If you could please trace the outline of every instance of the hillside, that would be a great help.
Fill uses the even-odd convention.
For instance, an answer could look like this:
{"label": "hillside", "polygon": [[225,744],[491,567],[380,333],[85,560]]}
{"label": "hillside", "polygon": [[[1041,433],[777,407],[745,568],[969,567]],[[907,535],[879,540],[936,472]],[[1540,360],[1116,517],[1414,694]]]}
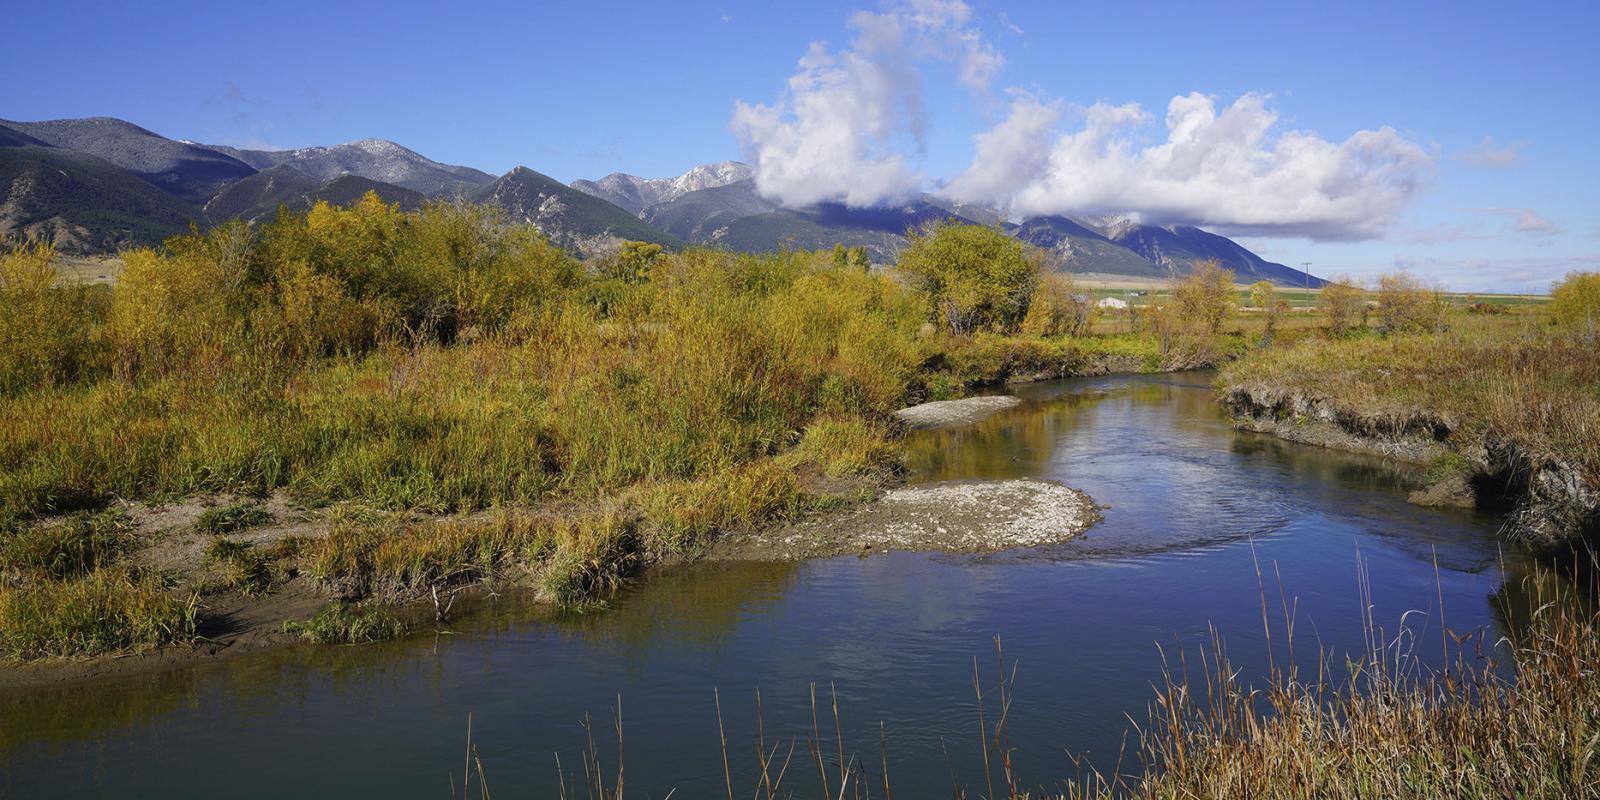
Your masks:
{"label": "hillside", "polygon": [[321,184],[290,166],[269,167],[255,175],[229,185],[205,206],[206,219],[213,225],[236,217],[250,222],[273,218],[279,206],[286,206],[292,210],[303,210],[322,200],[334,205],[345,206],[357,201],[369,191],[376,192],[386,203],[397,204],[408,211],[418,208],[428,199],[422,193],[354,175],[343,175]]}
{"label": "hillside", "polygon": [[1190,226],[1176,226],[1124,225],[1114,233],[1113,240],[1158,265],[1185,274],[1195,262],[1206,259],[1217,259],[1225,267],[1234,271],[1237,279],[1246,282],[1266,279],[1283,285],[1319,287],[1325,282],[1315,277],[1307,278],[1304,272],[1284,265],[1266,261],[1230,239]]}
{"label": "hillside", "polygon": [[308,208],[317,202],[324,201],[332,205],[347,206],[359,200],[369,192],[374,192],[386,203],[399,206],[404,210],[416,210],[429,200],[423,193],[403,187],[384,183],[356,175],[345,175],[334,179],[297,199],[290,207],[297,208]]}
{"label": "hillside", "polygon": [[1012,235],[1049,252],[1057,259],[1061,268],[1067,271],[1101,273],[1139,277],[1168,277],[1170,271],[1164,266],[1153,262],[1080,223],[1065,217],[1053,216],[1032,218],[1011,229]]}
{"label": "hillside", "polygon": [[709,241],[716,231],[742,218],[779,211],[780,207],[776,202],[761,197],[755,192],[753,179],[686,193],[670,201],[652,206],[641,213],[641,218],[655,227],[683,240],[693,242]]}
{"label": "hillside", "polygon": [[901,207],[857,209],[838,204],[824,204],[808,209],[783,209],[733,220],[701,237],[697,241],[743,251],[770,252],[786,249],[827,249],[839,244],[865,247],[872,261],[881,263],[891,261],[904,244],[906,231],[937,220],[954,218],[947,210],[919,201]]}
{"label": "hillside", "polygon": [[288,166],[322,184],[348,174],[407,189],[429,196],[451,196],[467,194],[495,180],[493,176],[472,168],[442,164],[388,140],[372,138],[328,147],[321,146],[282,151],[244,150],[223,146],[209,146],[212,150],[232,156],[260,170]]}
{"label": "hillside", "polygon": [[509,222],[532,224],[546,234],[558,246],[583,256],[597,254],[623,240],[643,240],[673,246],[681,244],[679,240],[652,227],[623,209],[525,167],[517,167],[504,176],[470,195],[469,199],[494,206],[502,210]]}
{"label": "hillside", "polygon": [[613,173],[595,181],[581,180],[571,183],[573,188],[607,201],[631,213],[644,217],[647,209],[671,202],[691,193],[751,180],[754,174],[752,168],[740,162],[726,161],[718,163],[698,166],[674,178],[648,179],[622,173]]}
{"label": "hillside", "polygon": [[[283,205],[302,209],[321,199],[343,206],[370,190],[405,208],[417,208],[429,197],[462,198],[499,207],[510,222],[534,224],[560,246],[582,256],[600,252],[622,240],[644,240],[668,245],[703,244],[755,252],[845,246],[866,248],[874,262],[889,262],[905,244],[905,231],[937,219],[951,219],[999,226],[1020,239],[1051,252],[1061,269],[1158,279],[1186,273],[1197,260],[1216,258],[1243,280],[1268,279],[1284,285],[1305,285],[1301,271],[1265,260],[1228,238],[1187,226],[1151,226],[1114,216],[1103,218],[1051,216],[1008,223],[997,209],[924,195],[904,205],[865,209],[827,203],[804,209],[785,208],[758,193],[752,167],[734,160],[705,164],[671,178],[644,178],[619,172],[566,185],[522,166],[497,179],[479,170],[436,162],[394,142],[373,138],[332,146],[276,151],[200,145],[168,139],[131,123],[109,118],[0,124],[0,148],[29,151],[8,156],[12,174],[30,176],[23,185],[10,178],[0,187],[9,199],[2,223],[15,231],[36,231],[75,250],[113,249],[127,242],[154,241],[197,218],[210,225],[234,218],[262,221]],[[129,180],[158,188],[185,203],[156,198]],[[44,175],[44,164],[63,162],[59,176]]]}
{"label": "hillside", "polygon": [[233,157],[201,146],[166,138],[128,122],[111,118],[89,118],[28,122],[0,121],[1,125],[55,147],[91,155],[127,170],[185,202],[196,204],[205,202],[228,182],[255,174],[255,168]]}
{"label": "hillside", "polygon": [[52,147],[0,147],[0,235],[50,242],[66,254],[110,253],[126,246],[156,244],[166,237],[183,231],[198,212],[129,172],[99,158]]}
{"label": "hillside", "polygon": [[213,224],[236,218],[255,220],[269,217],[279,205],[289,203],[302,194],[315,190],[319,185],[314,179],[289,166],[268,167],[256,174],[231,183],[207,202],[203,208],[207,220]]}

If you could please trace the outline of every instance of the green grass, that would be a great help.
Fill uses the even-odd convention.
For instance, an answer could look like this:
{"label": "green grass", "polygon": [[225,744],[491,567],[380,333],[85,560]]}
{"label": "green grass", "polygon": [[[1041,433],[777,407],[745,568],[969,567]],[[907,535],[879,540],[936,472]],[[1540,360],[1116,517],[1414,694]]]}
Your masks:
{"label": "green grass", "polygon": [[245,502],[207,509],[198,518],[195,525],[197,531],[205,534],[220,535],[269,524],[274,517],[258,503]]}
{"label": "green grass", "polygon": [[23,527],[9,534],[0,533],[0,575],[6,572],[57,580],[78,577],[120,561],[134,546],[128,517],[119,511],[76,513],[55,524]]}
{"label": "green grass", "polygon": [[272,587],[273,578],[269,559],[250,544],[222,537],[213,540],[206,549],[205,562],[218,573],[217,584],[222,589],[252,595],[264,593]]}
{"label": "green grass", "polygon": [[156,577],[124,567],[106,567],[64,580],[39,582],[22,588],[0,586],[0,651],[18,659],[96,655],[186,640],[194,635],[197,609],[194,599],[176,596]]}
{"label": "green grass", "polygon": [[384,609],[372,606],[341,603],[331,603],[319,609],[310,619],[298,622],[286,622],[283,627],[284,632],[314,644],[354,644],[380,641],[397,638],[405,634],[407,628],[399,619]]}

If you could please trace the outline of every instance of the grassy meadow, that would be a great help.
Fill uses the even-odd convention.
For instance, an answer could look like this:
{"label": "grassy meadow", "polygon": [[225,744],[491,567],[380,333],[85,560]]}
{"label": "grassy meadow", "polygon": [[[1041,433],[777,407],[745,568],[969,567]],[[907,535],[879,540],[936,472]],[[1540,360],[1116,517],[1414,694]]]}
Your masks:
{"label": "grassy meadow", "polygon": [[1318,406],[1342,427],[1381,438],[1399,436],[1436,438],[1449,448],[1430,465],[1430,480],[1461,487],[1467,503],[1512,510],[1505,535],[1537,549],[1563,550],[1594,536],[1600,521],[1600,275],[1574,274],[1557,286],[1547,304],[1514,308],[1481,304],[1459,308],[1403,282],[1387,278],[1372,295],[1348,286],[1339,307],[1327,309],[1325,333],[1280,347],[1259,348],[1224,367],[1217,384],[1228,397],[1274,402],[1280,422],[1301,423],[1307,406]]}

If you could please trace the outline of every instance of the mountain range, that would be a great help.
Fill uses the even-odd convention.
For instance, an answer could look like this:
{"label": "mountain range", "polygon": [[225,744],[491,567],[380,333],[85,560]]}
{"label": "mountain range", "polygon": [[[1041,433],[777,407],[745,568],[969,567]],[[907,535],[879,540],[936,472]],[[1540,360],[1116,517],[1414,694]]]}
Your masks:
{"label": "mountain range", "polygon": [[1266,279],[1295,286],[1309,282],[1303,272],[1265,260],[1228,238],[1190,226],[1153,226],[1123,218],[1037,217],[1013,222],[998,210],[977,205],[956,205],[931,194],[880,207],[856,208],[827,203],[804,209],[787,208],[758,193],[753,168],[736,160],[703,165],[672,178],[643,178],[622,173],[567,184],[520,165],[499,178],[473,168],[437,162],[391,141],[375,139],[292,150],[250,150],[167,138],[121,119],[101,118],[31,122],[0,121],[0,235],[47,240],[66,253],[100,253],[159,241],[194,224],[202,228],[236,218],[254,222],[271,218],[280,206],[302,210],[319,201],[346,205],[370,191],[409,210],[434,199],[462,199],[496,206],[510,222],[535,225],[557,245],[583,258],[604,252],[622,240],[646,240],[667,246],[706,245],[746,251],[863,247],[874,262],[889,262],[906,242],[906,231],[944,218],[995,226],[1050,253],[1058,268],[1075,272],[1157,278],[1185,274],[1198,259],[1217,258],[1244,280]]}

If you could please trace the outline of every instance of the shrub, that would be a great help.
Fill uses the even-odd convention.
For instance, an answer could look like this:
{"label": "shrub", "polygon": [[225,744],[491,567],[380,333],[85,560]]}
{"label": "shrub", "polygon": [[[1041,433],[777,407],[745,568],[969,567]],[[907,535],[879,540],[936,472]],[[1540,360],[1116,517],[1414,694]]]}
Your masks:
{"label": "shrub", "polygon": [[925,293],[935,320],[956,335],[966,335],[981,330],[1012,331],[1024,319],[1040,269],[1041,255],[1024,247],[1023,243],[995,229],[974,225],[943,222],[909,233],[908,244],[899,256],[898,269],[917,283]]}
{"label": "shrub", "polygon": [[1570,329],[1593,333],[1600,328],[1600,273],[1586,272],[1572,272],[1551,290],[1551,316],[1557,324]]}
{"label": "shrub", "polygon": [[1270,338],[1283,316],[1289,309],[1288,302],[1278,295],[1276,288],[1270,281],[1262,280],[1250,285],[1250,300],[1252,305],[1261,311],[1265,324],[1265,336]]}
{"label": "shrub", "polygon": [[53,264],[54,250],[45,244],[21,244],[0,255],[0,353],[0,396],[36,387],[63,384],[90,370],[95,360],[93,337],[98,321],[93,313],[89,287],[78,285],[59,285],[60,278]]}
{"label": "shrub", "polygon": [[633,284],[649,281],[651,267],[663,254],[663,249],[660,244],[638,241],[625,241],[614,251],[599,260],[599,272],[601,276]]}
{"label": "shrub", "polygon": [[212,255],[211,248],[182,244],[175,255],[163,255],[146,248],[124,254],[125,265],[114,290],[107,329],[117,374],[127,380],[145,374],[162,375],[185,367],[215,372],[221,360],[223,343],[234,322],[228,313],[241,277]]}
{"label": "shrub", "polygon": [[1175,285],[1172,293],[1176,311],[1185,325],[1210,334],[1217,334],[1237,303],[1233,282],[1234,276],[1232,271],[1224,269],[1219,261],[1211,258],[1195,262],[1189,275]]}
{"label": "shrub", "polygon": [[1070,276],[1063,273],[1049,273],[1041,277],[1033,293],[1027,313],[1021,324],[1021,334],[1032,336],[1081,336],[1088,333],[1092,323],[1093,304],[1089,295],[1079,293]]}
{"label": "shrub", "polygon": [[1359,328],[1364,328],[1367,323],[1367,293],[1353,281],[1345,277],[1338,277],[1326,283],[1320,291],[1318,302],[1319,309],[1327,316],[1330,330],[1336,335],[1343,336]]}
{"label": "shrub", "polygon": [[1429,332],[1442,330],[1445,320],[1445,307],[1439,290],[1426,287],[1415,277],[1406,273],[1391,273],[1380,277],[1376,296],[1378,304],[1379,330],[1386,334]]}

